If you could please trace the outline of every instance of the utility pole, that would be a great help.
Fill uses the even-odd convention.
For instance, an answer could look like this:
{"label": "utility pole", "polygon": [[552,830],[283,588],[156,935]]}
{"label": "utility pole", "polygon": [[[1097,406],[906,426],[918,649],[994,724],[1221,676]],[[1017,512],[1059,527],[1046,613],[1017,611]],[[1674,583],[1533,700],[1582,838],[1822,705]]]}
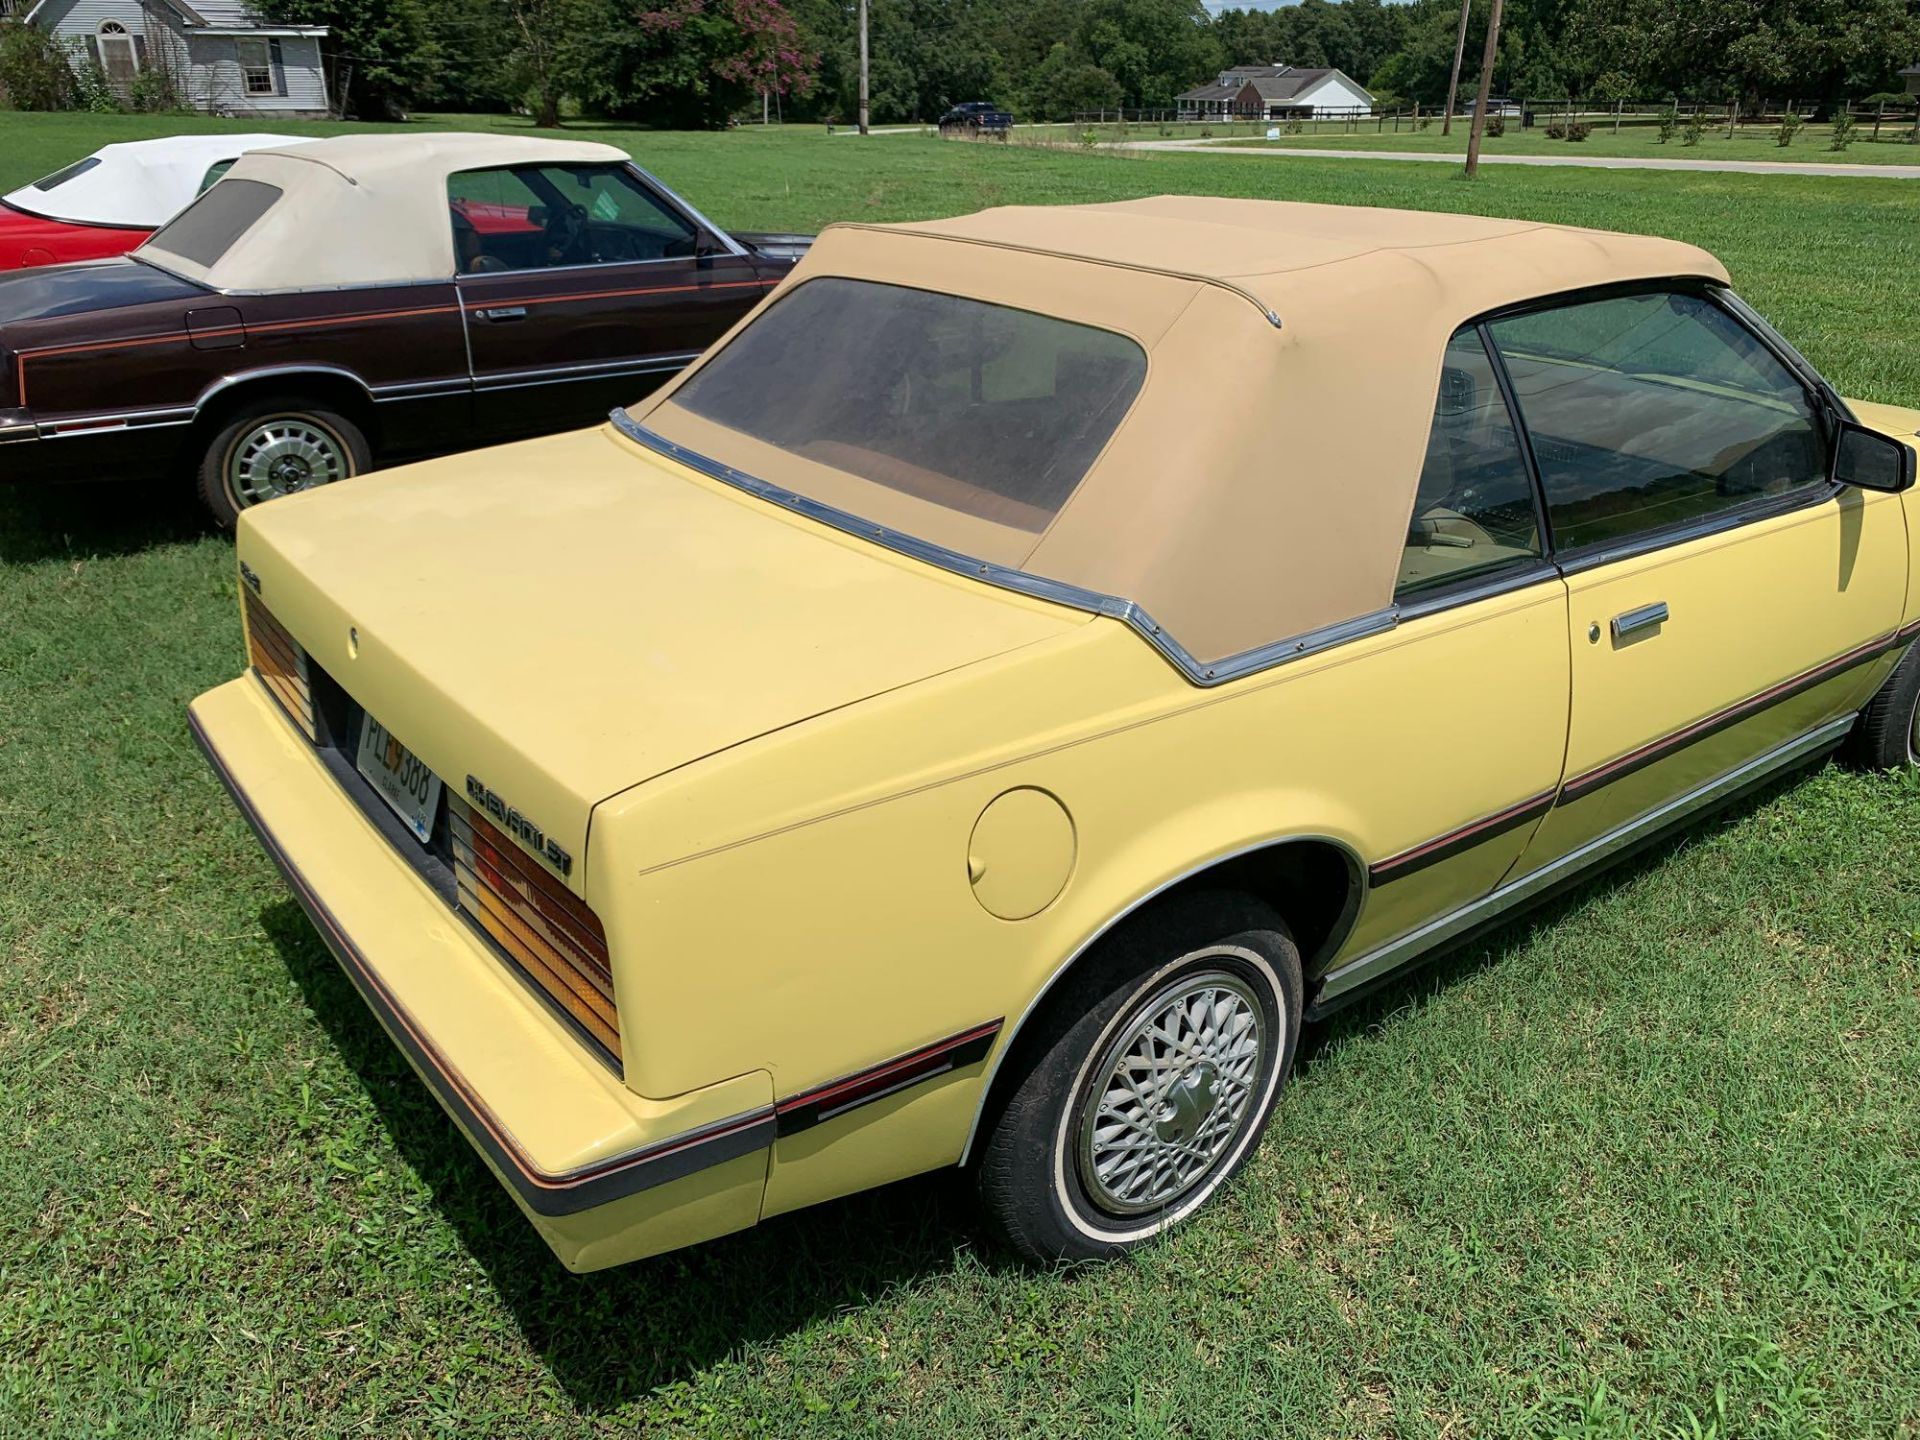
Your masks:
{"label": "utility pole", "polygon": [[859,0],[859,91],[858,132],[863,136],[869,135],[869,0]]}
{"label": "utility pole", "polygon": [[1462,64],[1470,11],[1472,0],[1462,0],[1460,18],[1443,123],[1442,136],[1450,135],[1451,121],[1456,108],[1458,81]]}
{"label": "utility pole", "polygon": [[1492,0],[1475,111],[1471,121],[1465,171],[1466,177],[1470,179],[1477,177],[1480,148],[1489,104],[1492,77],[1496,60],[1499,30],[1502,13],[1502,0]]}

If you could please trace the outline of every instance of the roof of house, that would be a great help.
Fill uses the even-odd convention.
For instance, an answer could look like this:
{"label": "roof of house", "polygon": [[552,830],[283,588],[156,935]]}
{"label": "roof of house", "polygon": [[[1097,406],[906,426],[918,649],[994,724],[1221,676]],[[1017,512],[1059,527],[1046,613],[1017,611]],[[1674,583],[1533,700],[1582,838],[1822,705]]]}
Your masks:
{"label": "roof of house", "polygon": [[1161,197],[1072,207],[1008,207],[926,223],[831,225],[770,304],[809,280],[827,275],[958,295],[1129,336],[1148,355],[1147,377],[1132,407],[1057,517],[1038,534],[876,486],[815,457],[760,446],[673,403],[677,382],[634,408],[632,416],[676,442],[776,485],[966,556],[1133,603],[1204,666],[1388,609],[1423,461],[1446,345],[1460,325],[1507,305],[1611,282],[1691,276],[1724,283],[1727,271],[1706,251],[1664,239],[1468,215],[1205,197]]}
{"label": "roof of house", "polygon": [[1279,102],[1297,98],[1332,76],[1338,75],[1356,90],[1367,93],[1335,67],[1298,67],[1283,65],[1234,67],[1221,73],[1234,78],[1224,87],[1217,80],[1181,93],[1177,98],[1181,100],[1230,99],[1238,95],[1249,82],[1264,101]]}
{"label": "roof of house", "polygon": [[456,270],[445,180],[455,172],[518,164],[626,163],[628,155],[613,146],[588,142],[473,133],[435,133],[416,135],[360,135],[320,139],[290,148],[257,149],[241,157],[223,180],[190,208],[198,209],[232,180],[260,182],[280,192],[266,211],[243,230],[210,267],[168,250],[166,229],[135,251],[137,257],[218,290],[252,291],[451,279]]}
{"label": "roof of house", "polygon": [[[324,36],[330,32],[325,25],[290,24],[273,22],[262,17],[251,0],[156,0],[177,15],[186,29],[222,34],[238,31],[256,31],[277,35]],[[25,22],[36,22],[52,6],[55,20],[72,7],[72,0],[36,0],[24,16]]]}

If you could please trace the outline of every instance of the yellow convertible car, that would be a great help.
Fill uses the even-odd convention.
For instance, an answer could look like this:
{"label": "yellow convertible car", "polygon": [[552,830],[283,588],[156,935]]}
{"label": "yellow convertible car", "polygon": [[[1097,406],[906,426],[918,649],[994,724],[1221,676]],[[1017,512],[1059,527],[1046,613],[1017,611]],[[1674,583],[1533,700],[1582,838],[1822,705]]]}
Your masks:
{"label": "yellow convertible car", "polygon": [[1846,401],[1730,290],[1721,264],[1686,244],[1518,221],[1218,199],[1159,199],[831,229],[785,283],[667,388],[594,430],[378,473],[244,513],[236,544],[251,671],[194,702],[191,725],[237,802],[382,1024],[564,1263],[581,1271],[633,1259],[937,1166],[968,1165],[992,1223],[1020,1252],[1046,1259],[1113,1256],[1193,1214],[1247,1161],[1290,1069],[1301,1022],[1771,773],[1846,746],[1874,766],[1912,761],[1920,670],[1911,486],[1920,413]]}

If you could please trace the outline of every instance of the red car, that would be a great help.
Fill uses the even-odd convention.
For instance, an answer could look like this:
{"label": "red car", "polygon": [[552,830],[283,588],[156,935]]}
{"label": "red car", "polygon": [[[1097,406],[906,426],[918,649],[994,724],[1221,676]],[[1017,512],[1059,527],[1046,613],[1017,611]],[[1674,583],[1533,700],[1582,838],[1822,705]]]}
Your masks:
{"label": "red car", "polygon": [[217,179],[242,154],[253,149],[304,143],[292,137],[254,133],[189,135],[107,145],[85,158],[0,198],[0,270],[117,256],[130,251]]}

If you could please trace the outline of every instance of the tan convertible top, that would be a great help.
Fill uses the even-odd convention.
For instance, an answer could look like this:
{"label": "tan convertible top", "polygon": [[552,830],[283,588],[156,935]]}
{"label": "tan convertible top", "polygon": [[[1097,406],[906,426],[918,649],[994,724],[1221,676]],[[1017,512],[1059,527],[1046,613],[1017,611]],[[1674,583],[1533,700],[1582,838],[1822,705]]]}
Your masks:
{"label": "tan convertible top", "polygon": [[[289,147],[252,151],[240,157],[222,180],[251,180],[274,186],[282,192],[261,217],[244,230],[210,267],[165,249],[165,230],[134,252],[136,257],[219,290],[251,291],[446,280],[456,273],[445,180],[455,172],[518,164],[621,163],[629,157],[616,147],[595,143],[467,133],[434,133],[418,135],[372,135],[330,138]],[[219,184],[185,213],[207,203]]]}
{"label": "tan convertible top", "polygon": [[632,409],[632,418],[672,441],[771,483],[968,556],[1137,604],[1202,667],[1225,668],[1238,656],[1387,609],[1415,498],[1446,344],[1460,324],[1499,307],[1584,287],[1669,276],[1727,280],[1723,266],[1703,250],[1667,240],[1522,221],[1356,207],[1163,196],[1131,202],[1055,208],[1001,208],[938,222],[830,227],[769,306],[811,278],[837,275],[962,295],[1123,332],[1148,353],[1148,377],[1126,418],[1060,513],[1039,536],[967,517],[752,440],[673,404],[677,383]]}

